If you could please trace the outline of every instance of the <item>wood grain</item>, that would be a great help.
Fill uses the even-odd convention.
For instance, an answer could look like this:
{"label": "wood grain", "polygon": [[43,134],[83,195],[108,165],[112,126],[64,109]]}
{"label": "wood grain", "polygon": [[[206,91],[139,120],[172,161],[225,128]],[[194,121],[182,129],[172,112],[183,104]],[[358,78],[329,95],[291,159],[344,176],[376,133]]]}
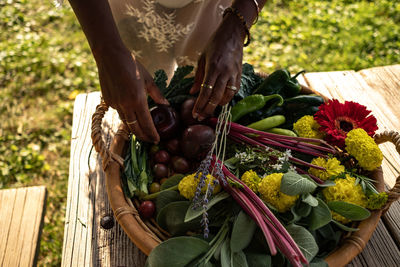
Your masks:
{"label": "wood grain", "polygon": [[46,188],[42,186],[24,188],[0,190],[0,253],[0,266],[35,266],[40,242],[40,235],[42,228],[45,209],[46,197]]}

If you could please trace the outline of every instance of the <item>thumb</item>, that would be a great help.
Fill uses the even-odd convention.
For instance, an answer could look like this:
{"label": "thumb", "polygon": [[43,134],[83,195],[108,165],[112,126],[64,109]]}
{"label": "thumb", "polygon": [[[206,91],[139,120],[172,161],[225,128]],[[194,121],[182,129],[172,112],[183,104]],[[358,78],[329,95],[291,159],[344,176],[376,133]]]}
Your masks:
{"label": "thumb", "polygon": [[149,95],[154,101],[155,103],[160,104],[169,105],[169,104],[168,100],[164,97],[159,89],[154,82],[149,82],[147,86],[147,91]]}

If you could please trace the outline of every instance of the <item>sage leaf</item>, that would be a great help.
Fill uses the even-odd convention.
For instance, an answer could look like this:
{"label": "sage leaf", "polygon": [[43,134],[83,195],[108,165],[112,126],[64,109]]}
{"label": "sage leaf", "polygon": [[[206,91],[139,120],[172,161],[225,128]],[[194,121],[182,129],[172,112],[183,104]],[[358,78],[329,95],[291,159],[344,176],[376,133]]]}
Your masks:
{"label": "sage leaf", "polygon": [[187,236],[177,237],[171,238],[163,242],[153,249],[146,261],[146,266],[151,267],[160,267],[181,266],[185,266],[202,254],[207,252],[210,248],[207,242],[201,239]]}
{"label": "sage leaf", "polygon": [[353,228],[345,225],[335,220],[332,220],[333,223],[341,229],[348,232],[354,232],[359,230],[359,228]]}
{"label": "sage leaf", "polygon": [[230,244],[230,239],[228,238],[226,238],[222,246],[221,251],[221,267],[230,267],[231,263],[231,259]]}
{"label": "sage leaf", "polygon": [[176,191],[174,191],[170,190],[172,191],[166,191],[160,192],[160,193],[156,199],[155,204],[156,206],[157,216],[161,210],[167,205],[172,202],[180,201],[184,201],[187,200]]}
{"label": "sage leaf", "polygon": [[287,230],[292,237],[303,253],[305,257],[309,262],[315,257],[318,252],[319,249],[317,244],[312,234],[305,228],[301,226],[294,224],[290,224],[286,226]]}
{"label": "sage leaf", "polygon": [[232,252],[231,250],[231,267],[248,267],[248,263],[247,262],[246,256],[243,251],[236,252]]}
{"label": "sage leaf", "polygon": [[318,201],[315,197],[308,193],[308,194],[303,195],[302,198],[302,202],[306,203],[311,206],[314,207],[318,206]]}
{"label": "sage leaf", "polygon": [[[303,202],[299,202],[300,204],[295,206],[295,210],[296,214],[297,214],[302,217],[306,217],[311,213],[312,209],[312,207],[308,204]],[[318,204],[318,201],[317,202]]]}
{"label": "sage leaf", "polygon": [[257,226],[253,220],[243,211],[240,211],[234,222],[231,236],[230,245],[231,250],[233,253],[241,251],[247,247],[250,243],[251,241]]}
{"label": "sage leaf", "polygon": [[[203,214],[203,210],[202,206],[198,207],[195,209],[193,209],[194,205],[193,202],[188,209],[186,213],[184,221],[187,222],[192,220],[202,215]],[[223,191],[219,193],[211,198],[207,206],[207,210],[208,210],[213,206],[219,202],[229,197],[230,196],[228,192]]]}
{"label": "sage leaf", "polygon": [[161,185],[160,190],[161,191],[167,189],[176,185],[184,178],[184,175],[182,174],[176,174],[170,177]]}
{"label": "sage leaf", "polygon": [[365,219],[369,217],[370,216],[370,212],[366,209],[358,205],[342,201],[331,201],[327,203],[329,207],[331,210],[336,212],[346,218],[353,221],[360,221]]}
{"label": "sage leaf", "polygon": [[246,257],[248,265],[248,266],[267,267],[272,267],[272,263],[271,256],[267,254],[255,253],[246,253]]}
{"label": "sage leaf", "polygon": [[288,172],[283,175],[280,188],[280,191],[288,195],[293,195],[291,196],[302,194],[310,193],[314,191],[317,187],[317,185],[308,179],[303,177],[300,175],[296,173],[292,172]]}
{"label": "sage leaf", "polygon": [[319,198],[317,198],[318,202],[318,206],[312,208],[312,210],[309,219],[309,226],[311,230],[315,230],[322,227],[330,222],[332,219],[331,211],[325,202]]}
{"label": "sage leaf", "polygon": [[200,220],[196,220],[185,222],[184,221],[185,214],[190,205],[190,201],[179,201],[170,203],[163,208],[159,213],[156,220],[160,227],[168,231],[172,236],[184,234],[187,231],[193,229],[200,228]]}
{"label": "sage leaf", "polygon": [[318,257],[314,258],[310,263],[309,266],[312,267],[329,267],[329,266],[325,260],[321,258],[316,258]]}

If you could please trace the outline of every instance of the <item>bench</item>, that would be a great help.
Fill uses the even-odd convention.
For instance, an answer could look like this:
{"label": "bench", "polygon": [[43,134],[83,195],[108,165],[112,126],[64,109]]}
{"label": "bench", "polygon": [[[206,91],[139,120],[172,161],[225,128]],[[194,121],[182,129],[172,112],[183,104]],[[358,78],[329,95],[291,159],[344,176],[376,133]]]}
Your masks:
{"label": "bench", "polygon": [[[62,261],[62,266],[144,266],[146,256],[138,250],[128,238],[116,221],[112,227],[108,229],[101,227],[101,220],[106,216],[112,216],[113,212],[108,202],[104,181],[105,176],[101,168],[101,159],[92,149],[90,135],[91,117],[95,109],[96,105],[100,103],[100,96],[98,92],[80,95],[76,98],[73,119],[70,168]],[[345,71],[310,73],[301,77],[300,82],[331,98],[336,98],[340,100],[353,100],[367,106],[377,118],[380,130],[400,130],[400,69],[400,65],[395,65],[357,71]],[[400,203],[393,204],[390,210],[384,215],[372,237],[361,254],[352,261],[348,266],[400,266]],[[388,143],[380,146],[384,154],[384,161],[382,165],[386,184],[391,187],[400,171],[400,158],[394,147]],[[110,110],[105,116],[103,123],[105,142],[109,145],[120,122],[118,115],[114,110]]]}
{"label": "bench", "polygon": [[18,266],[22,267],[29,266],[36,266],[36,263],[39,250],[40,238],[45,211],[45,207],[47,194],[45,186],[30,187],[14,189],[6,189],[0,190],[0,266]]}

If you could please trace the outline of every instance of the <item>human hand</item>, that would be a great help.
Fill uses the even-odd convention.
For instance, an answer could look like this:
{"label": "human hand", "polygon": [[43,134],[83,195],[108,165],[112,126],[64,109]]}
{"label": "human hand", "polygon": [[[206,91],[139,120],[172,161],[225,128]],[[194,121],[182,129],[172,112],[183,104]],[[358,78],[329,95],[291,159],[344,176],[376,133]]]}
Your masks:
{"label": "human hand", "polygon": [[132,57],[129,51],[110,51],[95,58],[98,66],[99,76],[103,97],[106,104],[117,110],[121,119],[140,140],[157,143],[159,142],[160,138],[154,125],[147,103],[147,93],[158,104],[170,104],[162,95],[158,88],[154,83],[152,77],[140,63]]}
{"label": "human hand", "polygon": [[194,83],[190,93],[194,94],[200,91],[192,112],[194,118],[201,120],[212,115],[217,105],[224,105],[230,101],[239,88],[240,84],[242,68],[243,49],[243,45],[246,34],[240,21],[233,14],[227,14],[219,27],[211,38],[199,60]]}

